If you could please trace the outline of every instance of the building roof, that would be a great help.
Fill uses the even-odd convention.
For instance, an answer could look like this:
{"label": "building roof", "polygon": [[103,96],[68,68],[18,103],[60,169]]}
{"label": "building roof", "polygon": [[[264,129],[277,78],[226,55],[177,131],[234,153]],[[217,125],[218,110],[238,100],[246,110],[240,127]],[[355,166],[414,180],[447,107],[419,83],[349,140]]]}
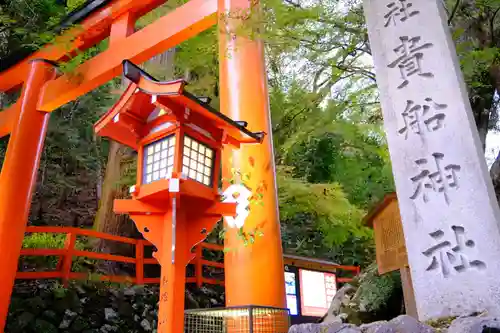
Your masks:
{"label": "building roof", "polygon": [[[176,121],[183,120],[186,116],[194,125],[215,129],[225,136],[225,142],[237,145],[244,143],[260,143],[265,135],[261,132],[251,132],[246,127],[246,123],[234,121],[211,107],[201,99],[184,90],[186,82],[182,80],[177,80],[165,82],[159,81],[131,62],[126,59],[123,63],[123,73],[131,82],[120,98],[115,104],[94,126],[95,131],[100,135],[109,137],[136,150],[138,141],[144,137],[148,128],[149,116],[159,108],[168,110],[168,114],[163,119],[172,118],[168,121]],[[189,114],[185,114],[187,107]],[[119,121],[122,117],[125,121]]]}
{"label": "building roof", "polygon": [[397,200],[397,196],[395,192],[394,192],[387,194],[379,203],[375,205],[363,219],[363,223],[367,226],[372,228],[373,226],[373,221],[376,216],[394,200],[398,201]]}

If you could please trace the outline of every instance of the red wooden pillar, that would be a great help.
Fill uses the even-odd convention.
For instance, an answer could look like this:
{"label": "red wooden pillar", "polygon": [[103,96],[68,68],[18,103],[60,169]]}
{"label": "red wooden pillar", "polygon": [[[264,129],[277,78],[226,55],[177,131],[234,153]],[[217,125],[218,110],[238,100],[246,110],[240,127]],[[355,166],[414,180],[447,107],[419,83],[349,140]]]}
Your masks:
{"label": "red wooden pillar", "polygon": [[195,270],[196,284],[198,288],[201,288],[203,284],[203,267],[202,263],[203,257],[203,249],[202,244],[200,244],[196,246],[196,256],[194,261],[195,263]]}
{"label": "red wooden pillar", "polygon": [[138,240],[135,246],[136,250],[136,284],[139,285],[143,285],[144,283],[144,240]]}
{"label": "red wooden pillar", "polygon": [[[231,167],[245,173],[251,173],[251,180],[248,182],[253,192],[260,186],[264,195],[262,205],[252,205],[244,226],[245,231],[250,232],[257,227],[264,235],[256,239],[254,244],[244,247],[241,240],[234,229],[226,233],[226,247],[233,251],[225,253],[225,270],[226,302],[227,306],[250,305],[272,306],[286,308],[283,255],[280,230],[272,137],[266,72],[263,43],[240,36],[233,33],[241,23],[237,16],[242,14],[256,1],[246,0],[219,0],[219,10],[222,18],[219,24],[220,90],[220,111],[235,120],[243,120],[248,122],[248,129],[252,131],[266,131],[264,142],[260,145],[242,145],[240,149],[232,152],[225,149],[223,159],[223,179],[232,179]],[[229,11],[232,15],[223,15]],[[226,21],[227,16],[233,17]]]}
{"label": "red wooden pillar", "polygon": [[30,65],[30,70],[22,90],[19,115],[13,127],[0,177],[0,266],[0,332],[3,332],[7,315],[21,248],[30,208],[33,190],[36,182],[38,168],[49,118],[49,113],[37,111],[37,105],[41,95],[42,88],[46,82],[54,78],[55,72],[52,65],[43,60],[33,60]]}
{"label": "red wooden pillar", "polygon": [[61,273],[62,271],[62,279],[64,287],[68,287],[71,273],[73,259],[73,255],[75,247],[76,241],[76,233],[71,232],[66,235],[65,246],[64,245],[65,250],[65,255],[63,261],[62,268]]}
{"label": "red wooden pillar", "polygon": [[185,207],[181,210],[180,203],[180,196],[175,195],[171,198],[172,208],[165,216],[163,226],[162,255],[160,260],[161,264],[161,279],[158,318],[158,333],[184,333],[184,314],[185,292],[186,266],[188,262],[186,246],[187,236],[187,232],[185,216]]}

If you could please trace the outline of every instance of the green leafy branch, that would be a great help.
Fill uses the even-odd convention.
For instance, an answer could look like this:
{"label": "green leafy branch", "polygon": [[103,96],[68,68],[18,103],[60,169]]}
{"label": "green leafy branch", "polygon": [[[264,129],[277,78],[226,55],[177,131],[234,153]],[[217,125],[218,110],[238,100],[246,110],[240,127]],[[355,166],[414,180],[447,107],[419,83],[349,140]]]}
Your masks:
{"label": "green leafy branch", "polygon": [[[241,169],[231,168],[231,178],[225,178],[224,181],[232,185],[238,184],[242,185],[252,192],[252,196],[248,199],[249,203],[246,208],[249,212],[252,206],[258,205],[260,206],[264,206],[264,202],[263,200],[265,191],[267,191],[267,185],[264,181],[260,182],[254,190],[252,188],[250,184],[252,177],[252,170],[255,166],[255,161],[253,157],[249,157],[250,172],[242,172]],[[261,226],[257,226],[250,231],[245,231],[243,226],[238,229],[236,234],[243,244],[246,247],[255,243],[256,237],[262,237],[264,234]],[[225,239],[227,229],[223,228],[219,233],[219,239]],[[238,193],[234,193],[232,198],[237,199],[240,194]],[[225,248],[223,252],[230,252],[231,248]],[[222,196],[220,201],[224,201],[227,197]],[[232,165],[232,160],[228,162]]]}

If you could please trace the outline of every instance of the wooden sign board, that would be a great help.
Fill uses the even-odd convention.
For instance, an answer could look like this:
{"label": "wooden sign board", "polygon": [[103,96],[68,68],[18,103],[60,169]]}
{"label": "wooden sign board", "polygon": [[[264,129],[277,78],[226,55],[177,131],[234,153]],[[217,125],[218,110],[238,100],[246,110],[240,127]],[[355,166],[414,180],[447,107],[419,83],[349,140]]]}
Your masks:
{"label": "wooden sign board", "polygon": [[366,224],[374,228],[376,249],[376,256],[379,274],[382,274],[400,269],[408,266],[408,260],[398,203],[397,198],[395,194],[390,194],[384,198],[383,202],[370,212],[365,219]]}

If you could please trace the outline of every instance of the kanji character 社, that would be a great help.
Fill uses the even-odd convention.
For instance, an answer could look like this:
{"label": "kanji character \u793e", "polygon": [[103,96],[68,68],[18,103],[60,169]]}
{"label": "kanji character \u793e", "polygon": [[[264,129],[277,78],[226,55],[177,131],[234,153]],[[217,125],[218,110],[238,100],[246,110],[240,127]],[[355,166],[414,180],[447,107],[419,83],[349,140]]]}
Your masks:
{"label": "kanji character \u793e", "polygon": [[[451,226],[455,236],[456,244],[454,247],[451,242],[447,240],[444,240],[421,253],[430,258],[432,255],[432,261],[426,270],[429,271],[440,268],[443,276],[446,278],[451,275],[451,270],[455,270],[457,273],[461,273],[471,268],[482,269],[486,269],[486,264],[479,260],[474,260],[470,261],[464,252],[468,248],[474,248],[475,244],[473,240],[465,240],[465,228],[461,226]],[[434,239],[438,241],[442,239],[444,235],[443,230],[438,230],[429,234]]]}
{"label": "kanji character \u793e", "polygon": [[435,76],[430,72],[423,72],[421,64],[424,54],[419,51],[432,47],[433,43],[426,43],[419,46],[420,40],[419,36],[411,38],[407,36],[400,37],[401,45],[394,49],[394,52],[400,56],[388,65],[389,68],[394,68],[397,66],[400,70],[401,77],[403,81],[398,87],[398,90],[408,85],[410,77],[416,74],[419,76],[429,78]]}
{"label": "kanji character \u793e", "polygon": [[383,27],[387,27],[392,23],[397,26],[397,20],[398,18],[401,22],[405,22],[409,18],[419,14],[419,11],[415,10],[410,10],[413,5],[411,2],[407,2],[407,0],[399,0],[391,2],[386,6],[389,10],[384,17],[387,20]]}

